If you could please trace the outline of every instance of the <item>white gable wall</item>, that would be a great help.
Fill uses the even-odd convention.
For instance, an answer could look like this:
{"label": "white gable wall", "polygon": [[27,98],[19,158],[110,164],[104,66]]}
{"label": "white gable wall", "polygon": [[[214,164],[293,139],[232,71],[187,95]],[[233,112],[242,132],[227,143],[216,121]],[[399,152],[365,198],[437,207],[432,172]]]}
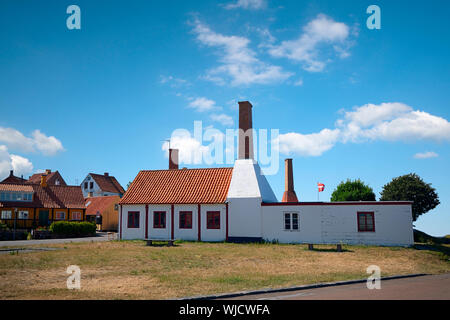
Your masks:
{"label": "white gable wall", "polygon": [[277,199],[267,180],[263,174],[257,162],[251,159],[240,159],[235,162],[227,198],[229,205],[229,237],[262,237],[261,202],[277,202]]}

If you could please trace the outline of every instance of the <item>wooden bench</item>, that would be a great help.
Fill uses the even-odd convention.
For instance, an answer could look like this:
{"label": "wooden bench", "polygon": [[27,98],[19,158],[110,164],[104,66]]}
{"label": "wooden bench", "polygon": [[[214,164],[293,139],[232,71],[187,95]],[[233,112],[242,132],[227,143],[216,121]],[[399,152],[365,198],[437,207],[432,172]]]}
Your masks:
{"label": "wooden bench", "polygon": [[[338,252],[342,252],[342,244],[336,244],[336,251]],[[314,248],[313,244],[308,244],[308,250],[314,250]]]}
{"label": "wooden bench", "polygon": [[174,244],[175,239],[145,239],[147,247],[148,246],[152,246],[153,244],[153,242],[167,242],[167,246],[173,246]]}

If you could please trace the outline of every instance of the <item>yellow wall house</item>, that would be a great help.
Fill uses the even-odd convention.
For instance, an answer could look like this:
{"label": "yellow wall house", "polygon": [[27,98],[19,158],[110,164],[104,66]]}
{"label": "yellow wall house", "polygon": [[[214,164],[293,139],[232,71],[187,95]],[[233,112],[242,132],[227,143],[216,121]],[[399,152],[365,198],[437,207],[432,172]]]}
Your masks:
{"label": "yellow wall house", "polygon": [[48,226],[55,221],[86,221],[86,211],[84,198],[82,192],[81,187],[77,186],[57,185],[48,185],[46,182],[46,176],[42,175],[40,184],[12,184],[4,183],[0,184],[0,221],[7,224],[12,229],[15,223],[16,228],[32,229],[41,226]]}
{"label": "yellow wall house", "polygon": [[[118,204],[121,198],[117,195],[115,196],[109,196],[89,197],[85,199],[86,211],[87,219],[90,221],[97,221],[98,230],[101,231],[118,231]],[[101,217],[101,224],[98,223],[99,222],[97,217]]]}

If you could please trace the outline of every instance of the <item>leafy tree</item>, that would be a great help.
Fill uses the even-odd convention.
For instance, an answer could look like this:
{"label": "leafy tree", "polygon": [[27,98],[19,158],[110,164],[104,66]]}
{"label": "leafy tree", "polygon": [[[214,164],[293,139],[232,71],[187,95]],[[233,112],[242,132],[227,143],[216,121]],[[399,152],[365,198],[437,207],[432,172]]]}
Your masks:
{"label": "leafy tree", "polygon": [[431,184],[425,182],[416,173],[411,173],[409,174],[394,178],[391,182],[385,185],[381,193],[380,201],[413,201],[412,210],[413,220],[416,221],[418,217],[439,205],[440,203],[438,196]]}
{"label": "leafy tree", "polygon": [[339,201],[376,201],[375,194],[370,186],[364,184],[360,179],[358,179],[353,181],[349,179],[345,182],[341,182],[336,188],[333,192],[330,200],[334,202]]}

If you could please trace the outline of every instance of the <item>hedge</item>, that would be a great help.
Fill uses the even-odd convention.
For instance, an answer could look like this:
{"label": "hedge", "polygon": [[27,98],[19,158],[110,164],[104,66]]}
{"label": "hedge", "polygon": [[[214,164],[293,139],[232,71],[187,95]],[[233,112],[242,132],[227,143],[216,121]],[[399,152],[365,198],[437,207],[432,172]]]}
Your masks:
{"label": "hedge", "polygon": [[95,223],[87,222],[77,222],[61,221],[53,222],[50,226],[50,231],[54,234],[58,235],[73,236],[81,236],[94,235],[96,231],[96,227]]}

